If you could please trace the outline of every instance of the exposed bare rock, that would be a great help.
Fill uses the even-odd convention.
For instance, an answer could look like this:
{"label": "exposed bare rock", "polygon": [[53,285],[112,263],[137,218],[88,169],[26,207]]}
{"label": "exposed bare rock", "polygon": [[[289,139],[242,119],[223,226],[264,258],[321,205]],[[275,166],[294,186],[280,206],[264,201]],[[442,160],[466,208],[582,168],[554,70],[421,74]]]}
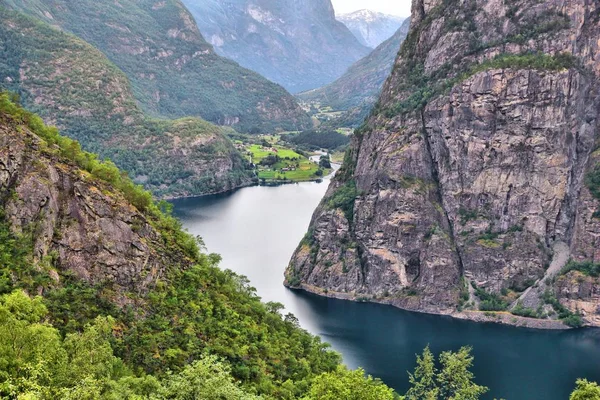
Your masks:
{"label": "exposed bare rock", "polygon": [[[597,280],[587,277],[573,284],[572,272],[565,276],[559,274],[567,259],[599,261],[600,219],[593,217],[600,205],[586,186],[586,177],[598,161],[594,154],[599,136],[600,88],[600,16],[599,3],[582,0],[512,1],[455,0],[413,0],[412,26],[392,73],[385,86],[375,112],[354,138],[347,162],[314,215],[309,233],[313,238],[302,245],[292,259],[285,278],[289,286],[346,293],[349,298],[367,298],[414,310],[448,314],[467,308],[471,312],[459,314],[464,318],[480,319],[474,309],[483,303],[471,286],[515,307],[521,294],[533,285],[548,282],[548,290],[573,313],[581,312],[586,324],[600,326]],[[345,273],[331,263],[332,248],[357,261]],[[551,314],[544,290],[535,290],[531,306],[539,306],[539,315]],[[356,185],[346,205],[351,211],[345,220],[337,210],[343,189]]]}
{"label": "exposed bare rock", "polygon": [[[0,119],[0,203],[3,207],[3,215],[16,233],[33,232],[34,244],[34,261],[38,263],[48,257],[53,258],[52,267],[60,269],[61,277],[66,271],[90,283],[111,283],[121,305],[129,301],[124,293],[129,292],[144,295],[163,274],[167,266],[179,265],[184,268],[192,263],[184,255],[166,247],[164,239],[152,226],[149,220],[112,188],[57,156],[55,151],[24,127],[18,129],[5,123]],[[48,272],[57,285],[60,279],[56,269]]]}

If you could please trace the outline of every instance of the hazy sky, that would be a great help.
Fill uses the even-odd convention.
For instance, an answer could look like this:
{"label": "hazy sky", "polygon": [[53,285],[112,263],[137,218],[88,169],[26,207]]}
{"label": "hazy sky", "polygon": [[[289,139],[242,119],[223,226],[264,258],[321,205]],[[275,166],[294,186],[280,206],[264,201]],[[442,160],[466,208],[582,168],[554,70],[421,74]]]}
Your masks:
{"label": "hazy sky", "polygon": [[410,16],[411,0],[332,0],[335,9],[337,14],[346,13],[362,9],[368,9],[394,15],[405,17]]}

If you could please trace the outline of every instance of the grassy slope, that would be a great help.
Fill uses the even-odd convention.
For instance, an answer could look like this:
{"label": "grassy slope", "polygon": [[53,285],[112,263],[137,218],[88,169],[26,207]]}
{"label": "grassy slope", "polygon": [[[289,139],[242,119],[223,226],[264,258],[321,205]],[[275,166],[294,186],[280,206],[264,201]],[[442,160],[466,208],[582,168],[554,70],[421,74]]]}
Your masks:
{"label": "grassy slope", "polygon": [[310,119],[299,107],[294,98],[281,87],[225,58],[219,57],[202,37],[191,16],[179,0],[168,0],[160,2],[152,0],[122,0],[118,2],[100,2],[93,0],[80,0],[76,1],[56,0],[41,2],[37,0],[0,0],[0,4],[16,9],[72,32],[98,48],[112,61],[127,74],[133,85],[134,92],[144,109],[154,115],[167,117],[198,116],[221,125],[229,125],[244,131],[296,130],[310,126]]}
{"label": "grassy slope", "polygon": [[242,158],[224,136],[221,128],[197,118],[187,118],[174,121],[147,118],[138,107],[126,76],[99,51],[72,35],[63,33],[40,21],[0,7],[0,19],[4,22],[0,26],[0,85],[20,94],[25,105],[42,116],[46,120],[61,127],[64,133],[80,141],[86,149],[99,153],[103,157],[110,157],[133,177],[137,178],[158,195],[184,195],[210,193],[233,187],[249,179]]}
{"label": "grassy slope", "polygon": [[[321,178],[315,173],[320,169],[318,165],[292,150],[281,146],[273,146],[279,151],[276,153],[266,150],[261,145],[252,145],[249,149],[252,154],[252,162],[258,165],[262,160],[270,155],[277,155],[281,160],[268,169],[262,169],[259,167],[258,177],[261,179],[272,180],[282,180],[283,178],[294,181],[307,181]],[[290,167],[296,168],[292,171],[280,171],[284,168]],[[328,175],[331,170],[323,170],[323,176]]]}

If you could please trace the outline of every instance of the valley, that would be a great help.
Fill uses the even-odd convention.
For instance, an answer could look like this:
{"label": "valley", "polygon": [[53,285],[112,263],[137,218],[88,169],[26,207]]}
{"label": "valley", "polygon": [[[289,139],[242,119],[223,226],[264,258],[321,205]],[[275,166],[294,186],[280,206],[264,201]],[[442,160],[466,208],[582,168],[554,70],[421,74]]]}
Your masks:
{"label": "valley", "polygon": [[0,0],[0,399],[13,400],[600,400],[600,169],[600,2],[586,0],[410,0],[398,2],[315,0]]}

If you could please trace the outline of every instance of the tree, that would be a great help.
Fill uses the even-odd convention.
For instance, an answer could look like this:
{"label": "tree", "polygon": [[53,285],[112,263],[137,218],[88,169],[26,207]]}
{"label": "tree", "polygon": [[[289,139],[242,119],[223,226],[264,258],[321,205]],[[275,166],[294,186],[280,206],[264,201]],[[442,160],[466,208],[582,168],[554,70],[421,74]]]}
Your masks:
{"label": "tree", "polygon": [[406,400],[436,400],[439,396],[439,388],[437,387],[436,378],[437,370],[435,366],[435,359],[428,346],[423,351],[423,356],[417,356],[417,366],[413,374],[409,373],[409,380],[411,387],[405,396]]}
{"label": "tree", "polygon": [[260,397],[248,394],[241,389],[234,381],[229,367],[221,362],[216,356],[207,356],[187,366],[178,374],[169,376],[164,382],[164,386],[160,391],[158,398],[163,399],[183,400],[192,399],[248,400],[258,400]]}
{"label": "tree", "polygon": [[405,400],[476,400],[488,391],[487,387],[478,385],[473,382],[474,376],[470,369],[473,364],[473,358],[470,347],[464,347],[455,353],[449,351],[441,353],[439,357],[440,370],[436,368],[433,355],[427,346],[422,356],[417,356],[417,366],[413,374],[409,374],[409,380],[412,386],[406,394]]}
{"label": "tree", "polygon": [[462,347],[457,353],[447,352],[443,352],[439,358],[442,368],[437,377],[440,389],[440,394],[442,399],[455,400],[476,400],[488,391],[488,387],[479,386],[473,382],[474,377],[473,373],[469,370],[473,364],[473,358],[470,347]]}
{"label": "tree", "polygon": [[576,383],[576,389],[571,395],[569,399],[572,400],[600,400],[600,387],[597,383],[591,382],[585,379],[579,379]]}
{"label": "tree", "polygon": [[361,369],[350,371],[339,365],[336,371],[322,374],[315,379],[310,389],[309,394],[304,400],[337,400],[341,399],[348,400],[390,400],[394,399],[394,393],[392,389],[388,387],[379,380],[369,376],[365,377],[365,372]]}
{"label": "tree", "polygon": [[61,345],[60,336],[57,330],[43,321],[48,312],[40,297],[31,298],[24,292],[19,290],[0,298],[0,397],[11,397],[15,394],[25,394],[34,399],[34,394],[44,392],[48,396],[53,396],[45,388],[56,385],[64,380],[66,368],[66,354]]}
{"label": "tree", "polygon": [[69,357],[69,374],[73,383],[83,382],[88,377],[99,379],[107,379],[111,377],[115,368],[119,363],[117,358],[113,355],[113,351],[109,341],[112,331],[112,327],[114,320],[110,317],[97,317],[93,324],[88,324],[82,333],[75,333],[67,335],[64,345]]}

